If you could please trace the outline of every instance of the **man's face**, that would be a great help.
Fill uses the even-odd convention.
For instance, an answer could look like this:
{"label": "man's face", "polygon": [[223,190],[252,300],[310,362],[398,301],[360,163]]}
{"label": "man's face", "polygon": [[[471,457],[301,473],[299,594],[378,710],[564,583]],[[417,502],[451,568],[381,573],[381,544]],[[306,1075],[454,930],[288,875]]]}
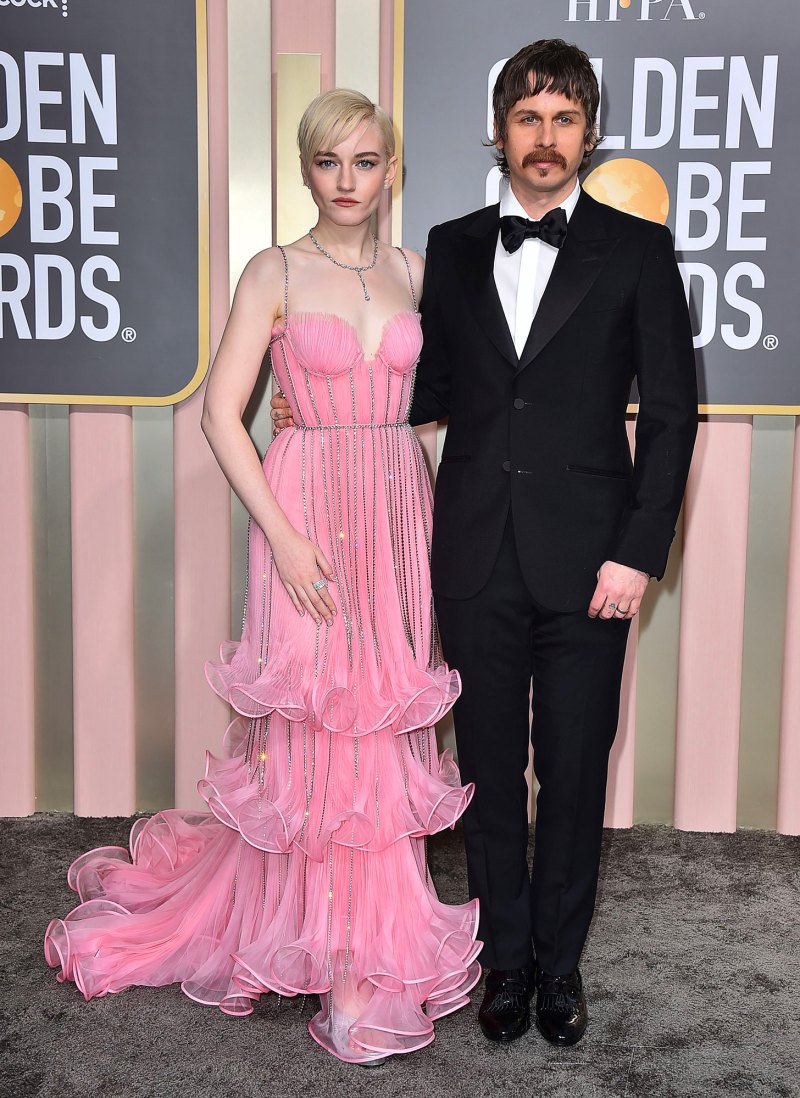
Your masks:
{"label": "man's face", "polygon": [[562,94],[547,90],[518,100],[507,113],[507,140],[496,143],[505,153],[515,191],[542,198],[553,198],[557,203],[570,193],[587,147],[585,140],[586,118],[583,107]]}

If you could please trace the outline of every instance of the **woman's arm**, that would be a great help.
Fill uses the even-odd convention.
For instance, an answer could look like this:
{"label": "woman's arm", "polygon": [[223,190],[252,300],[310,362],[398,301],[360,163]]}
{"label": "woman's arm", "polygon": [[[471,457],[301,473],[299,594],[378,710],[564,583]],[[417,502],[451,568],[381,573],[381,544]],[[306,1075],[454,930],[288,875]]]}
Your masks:
{"label": "woman's arm", "polygon": [[317,619],[331,620],[335,607],[327,588],[315,592],[312,585],[322,576],[332,580],[334,571],[320,550],[295,530],[280,507],[263,473],[257,452],[242,422],[242,416],[254,387],[270,338],[273,324],[279,314],[283,291],[283,260],[277,249],[258,253],[248,264],[239,281],[230,315],[208,380],[201,426],[229,483],[268,539],[280,577],[300,614],[306,609]]}

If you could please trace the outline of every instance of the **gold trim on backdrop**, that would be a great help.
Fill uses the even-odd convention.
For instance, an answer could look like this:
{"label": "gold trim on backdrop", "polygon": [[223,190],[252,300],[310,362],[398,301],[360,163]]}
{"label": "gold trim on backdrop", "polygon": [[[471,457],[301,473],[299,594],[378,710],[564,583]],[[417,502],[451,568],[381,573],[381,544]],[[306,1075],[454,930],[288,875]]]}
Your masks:
{"label": "gold trim on backdrop", "polygon": [[[800,406],[787,405],[713,404],[699,404],[698,409],[698,415],[727,415],[746,416],[759,415],[782,416],[795,416],[800,415]],[[639,404],[629,404],[627,408],[627,414],[635,416],[638,412]]]}
{"label": "gold trim on backdrop", "polygon": [[193,378],[178,392],[160,397],[129,396],[96,396],[88,394],[0,394],[0,403],[68,404],[119,406],[119,405],[166,406],[176,404],[190,395],[200,386],[208,370],[210,345],[209,322],[209,207],[208,154],[208,102],[206,0],[195,0],[196,8],[198,190],[198,361]]}
{"label": "gold trim on backdrop", "polygon": [[319,54],[279,53],[276,59],[277,79],[276,83],[275,216],[275,239],[278,243],[287,244],[302,236],[317,222],[317,209],[302,181],[297,143],[297,128],[304,111],[312,99],[319,95],[321,83],[321,58]]}
{"label": "gold trim on backdrop", "polygon": [[682,574],[683,516],[681,511],[665,574],[659,583],[653,583],[645,598],[640,616],[637,662],[633,822],[673,824],[676,753],[677,709]]}
{"label": "gold trim on backdrop", "polygon": [[175,718],[174,494],[173,461],[173,408],[132,408],[133,502],[134,511],[133,550],[134,589],[134,679],[136,763],[136,806],[138,811],[153,811],[174,806]]}
{"label": "gold trim on backdrop", "polygon": [[70,463],[68,406],[30,407],[30,426],[34,575],[34,683],[36,811],[72,811],[74,802],[72,588]]}
{"label": "gold trim on backdrop", "polygon": [[746,573],[737,806],[737,825],[775,830],[777,818],[778,780],[782,689],[782,671],[785,629],[793,465],[795,436],[794,424],[779,416],[756,417],[753,423]]}
{"label": "gold trim on backdrop", "polygon": [[[272,241],[272,140],[271,33],[271,4],[266,0],[237,0],[228,5],[229,237],[231,296],[243,268],[254,253],[270,245]],[[246,572],[246,552],[248,513],[235,494],[231,491],[231,612],[230,637],[237,638],[241,632]],[[267,366],[266,360],[243,419],[262,458],[271,436],[267,387]]]}
{"label": "gold trim on backdrop", "polygon": [[785,406],[779,405],[749,405],[717,404],[715,405],[698,405],[698,411],[700,415],[733,415],[750,416],[757,415],[780,416],[795,416],[800,415],[800,406],[789,405]]}
{"label": "gold trim on backdrop", "polygon": [[404,101],[404,0],[394,0],[393,69],[392,113],[395,126],[397,141],[396,153],[398,157],[398,170],[392,189],[391,225],[392,229],[392,245],[403,246],[402,229],[402,216],[404,169],[404,145],[403,141]]}

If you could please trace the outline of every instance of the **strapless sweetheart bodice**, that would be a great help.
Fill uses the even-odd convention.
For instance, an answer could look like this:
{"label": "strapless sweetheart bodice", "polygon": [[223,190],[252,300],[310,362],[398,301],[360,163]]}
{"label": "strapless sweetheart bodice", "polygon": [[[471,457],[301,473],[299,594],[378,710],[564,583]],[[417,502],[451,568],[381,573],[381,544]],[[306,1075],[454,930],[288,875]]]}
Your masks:
{"label": "strapless sweetheart bodice", "polygon": [[419,316],[411,311],[401,311],[388,319],[374,354],[366,356],[354,326],[344,319],[331,313],[300,312],[292,314],[286,322],[273,328],[270,351],[275,377],[291,406],[296,425],[308,427],[399,423],[407,418],[413,386],[414,372],[422,344]]}

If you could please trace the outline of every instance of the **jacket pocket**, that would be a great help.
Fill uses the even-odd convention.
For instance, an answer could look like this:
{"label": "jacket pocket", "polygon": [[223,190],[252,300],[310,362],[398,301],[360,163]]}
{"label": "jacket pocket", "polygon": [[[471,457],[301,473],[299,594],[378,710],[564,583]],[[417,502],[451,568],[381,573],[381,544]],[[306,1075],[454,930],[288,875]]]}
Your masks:
{"label": "jacket pocket", "polygon": [[583,475],[625,480],[629,478],[629,473],[624,471],[569,464],[566,467],[567,471]]}
{"label": "jacket pocket", "polygon": [[442,465],[452,463],[464,463],[472,461],[471,455],[452,455],[448,456],[442,456],[440,463]]}

